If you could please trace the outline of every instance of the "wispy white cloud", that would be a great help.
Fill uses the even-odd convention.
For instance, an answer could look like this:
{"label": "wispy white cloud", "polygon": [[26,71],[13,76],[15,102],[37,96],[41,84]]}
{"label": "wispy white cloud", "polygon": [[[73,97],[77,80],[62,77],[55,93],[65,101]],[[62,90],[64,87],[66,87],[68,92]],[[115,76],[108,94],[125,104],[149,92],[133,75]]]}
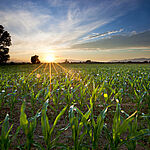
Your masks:
{"label": "wispy white cloud", "polygon": [[83,40],[87,40],[101,37],[107,36],[113,34],[122,32],[124,29],[119,29],[121,30],[110,31],[102,33],[94,33],[91,35],[89,35],[83,38]]}
{"label": "wispy white cloud", "polygon": [[41,29],[39,29],[42,24],[46,23],[46,20],[50,19],[50,16],[48,15],[39,14],[37,15],[34,13],[27,11],[22,10],[18,10],[14,11],[15,10],[9,10],[11,11],[3,12],[5,11],[0,11],[0,19],[5,27],[9,29],[13,34],[22,36],[31,34],[35,34]]}
{"label": "wispy white cloud", "polygon": [[129,34],[134,35],[138,33],[135,31],[133,31]]}

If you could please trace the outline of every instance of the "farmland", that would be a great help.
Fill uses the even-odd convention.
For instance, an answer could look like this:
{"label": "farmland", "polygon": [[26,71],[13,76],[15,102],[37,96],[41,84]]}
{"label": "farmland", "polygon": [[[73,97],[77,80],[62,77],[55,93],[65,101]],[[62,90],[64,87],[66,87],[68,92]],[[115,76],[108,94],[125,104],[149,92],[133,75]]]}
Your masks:
{"label": "farmland", "polygon": [[150,64],[45,64],[31,65],[27,65],[10,65],[0,66],[0,143],[1,149],[72,149],[76,150],[83,149],[83,150],[90,149],[109,149],[113,150],[120,149],[127,149],[131,150],[138,149],[148,149],[150,140],[150,94]]}

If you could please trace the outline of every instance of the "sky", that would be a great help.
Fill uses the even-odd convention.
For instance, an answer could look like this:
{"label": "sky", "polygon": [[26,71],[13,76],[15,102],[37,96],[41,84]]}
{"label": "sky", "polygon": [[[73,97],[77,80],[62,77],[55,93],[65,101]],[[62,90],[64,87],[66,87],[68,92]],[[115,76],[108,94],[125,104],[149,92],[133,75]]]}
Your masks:
{"label": "sky", "polygon": [[4,29],[10,33],[12,42],[9,53],[10,55],[10,61],[23,62],[30,62],[31,55],[38,55],[40,60],[44,63],[46,56],[55,56],[56,61],[61,61],[65,59],[81,61],[89,60],[96,61],[107,61],[140,58],[150,58],[150,0],[0,0],[0,24],[4,26]]}

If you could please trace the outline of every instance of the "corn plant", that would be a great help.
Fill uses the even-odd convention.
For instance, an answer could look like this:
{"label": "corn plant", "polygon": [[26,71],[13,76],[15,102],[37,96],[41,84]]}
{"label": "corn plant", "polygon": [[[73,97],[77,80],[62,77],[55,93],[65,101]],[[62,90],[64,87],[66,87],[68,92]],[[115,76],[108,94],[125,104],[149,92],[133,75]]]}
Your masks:
{"label": "corn plant", "polygon": [[60,119],[61,117],[65,112],[68,106],[66,105],[62,110],[57,116],[51,128],[49,122],[47,115],[46,114],[46,113],[48,105],[48,101],[49,103],[48,99],[44,104],[42,110],[41,123],[42,131],[44,138],[44,140],[46,144],[48,150],[56,146],[55,143],[57,140],[59,136],[59,134],[56,135],[56,138],[52,139],[52,133],[53,133],[57,123]]}
{"label": "corn plant", "polygon": [[121,136],[122,136],[123,133],[127,131],[129,123],[134,119],[134,115],[135,115],[137,111],[130,116],[121,123],[121,119],[120,114],[121,109],[120,106],[119,101],[117,101],[115,114],[113,120],[112,130],[112,134],[109,132],[107,128],[105,128],[107,134],[106,134],[109,141],[109,145],[108,143],[105,148],[107,149],[111,148],[110,149],[114,150],[118,149],[121,144],[123,140]]}
{"label": "corn plant", "polygon": [[[76,107],[73,105],[72,105],[69,110],[69,120],[72,131],[72,137],[74,144],[73,150],[74,148],[74,150],[78,150],[86,147],[85,146],[84,144],[83,146],[83,142],[82,144],[84,136],[87,134],[87,122],[91,113],[91,109],[90,109],[84,114]],[[77,115],[74,114],[77,113]]]}
{"label": "corn plant", "polygon": [[[92,148],[93,150],[98,148],[98,141],[104,125],[104,121],[106,114],[106,113],[108,109],[111,105],[106,106],[97,117],[97,121],[95,121],[94,116],[93,108],[96,100],[95,94],[97,90],[97,88],[93,88],[96,90],[94,90],[91,98],[90,99],[90,108],[89,108],[91,111],[91,116],[88,122],[87,123],[88,129],[87,127],[88,133],[92,142]],[[101,92],[103,88],[104,84],[103,82],[103,86],[102,86],[99,91]],[[94,99],[94,103],[93,102]]]}
{"label": "corn plant", "polygon": [[30,100],[32,107],[32,114],[34,114],[35,106],[35,104],[39,97],[42,91],[43,90],[38,91],[37,95],[36,93],[35,95],[34,91],[32,87],[31,92],[31,100]]}
{"label": "corn plant", "polygon": [[[128,139],[132,136],[136,135],[137,130],[138,126],[137,121],[137,114],[134,121],[129,123],[129,133],[127,139]],[[128,141],[130,142],[126,143],[126,145],[128,149],[129,150],[134,150],[136,147],[137,142],[136,144],[137,141],[135,140],[131,140],[133,141]]]}
{"label": "corn plant", "polygon": [[[145,129],[138,130],[138,123],[137,118],[138,120],[138,116],[137,114],[133,122],[130,122],[128,127],[129,131],[129,133],[127,137],[121,144],[121,145],[124,144],[125,144],[128,149],[129,150],[135,150],[136,148],[137,143],[138,143],[137,141],[141,139],[145,136],[148,136],[146,137],[150,136],[150,132],[149,128]],[[147,119],[147,116],[143,116],[141,117],[146,117]]]}
{"label": "corn plant", "polygon": [[26,136],[26,140],[25,149],[26,149],[30,150],[32,145],[34,142],[33,138],[34,136],[34,132],[36,128],[37,120],[36,120],[40,115],[39,111],[38,113],[37,111],[36,115],[29,120],[27,120],[27,117],[25,113],[25,103],[24,101],[21,107],[20,122],[20,126],[23,130],[23,131]]}
{"label": "corn plant", "polygon": [[98,114],[97,121],[94,120],[94,118],[90,118],[92,119],[89,123],[90,127],[88,128],[91,129],[87,132],[89,132],[90,139],[91,137],[92,145],[92,149],[95,150],[93,149],[98,149],[98,141],[104,125],[104,121],[108,107],[107,106],[104,110],[103,109],[99,115]]}
{"label": "corn plant", "polygon": [[3,122],[1,131],[0,140],[0,146],[1,150],[8,150],[10,146],[10,140],[9,135],[10,137],[10,132],[13,126],[13,123],[9,128],[9,115],[7,114],[4,120],[5,121],[0,122],[1,124]]}
{"label": "corn plant", "polygon": [[14,109],[15,103],[17,102],[16,99],[16,92],[14,90],[13,92],[8,94],[7,96],[10,96],[9,104],[10,110],[10,117],[12,120],[12,116]]}

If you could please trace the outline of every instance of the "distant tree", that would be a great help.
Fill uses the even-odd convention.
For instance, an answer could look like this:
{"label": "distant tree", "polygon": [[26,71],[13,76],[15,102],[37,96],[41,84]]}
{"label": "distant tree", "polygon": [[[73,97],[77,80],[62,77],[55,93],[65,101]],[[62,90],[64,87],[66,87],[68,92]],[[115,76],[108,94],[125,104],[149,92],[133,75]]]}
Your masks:
{"label": "distant tree", "polygon": [[40,57],[36,55],[31,57],[31,62],[34,64],[39,64],[40,62],[39,58],[37,57]]}
{"label": "distant tree", "polygon": [[1,24],[0,26],[0,63],[6,63],[9,59],[10,57],[8,53],[9,53],[9,48],[8,48],[11,44],[11,38],[10,34],[6,31],[5,31],[3,26]]}
{"label": "distant tree", "polygon": [[85,64],[86,63],[92,63],[92,61],[90,60],[86,60]]}
{"label": "distant tree", "polygon": [[148,61],[144,61],[143,63],[148,63]]}
{"label": "distant tree", "polygon": [[66,59],[65,62],[66,64],[70,62]]}

